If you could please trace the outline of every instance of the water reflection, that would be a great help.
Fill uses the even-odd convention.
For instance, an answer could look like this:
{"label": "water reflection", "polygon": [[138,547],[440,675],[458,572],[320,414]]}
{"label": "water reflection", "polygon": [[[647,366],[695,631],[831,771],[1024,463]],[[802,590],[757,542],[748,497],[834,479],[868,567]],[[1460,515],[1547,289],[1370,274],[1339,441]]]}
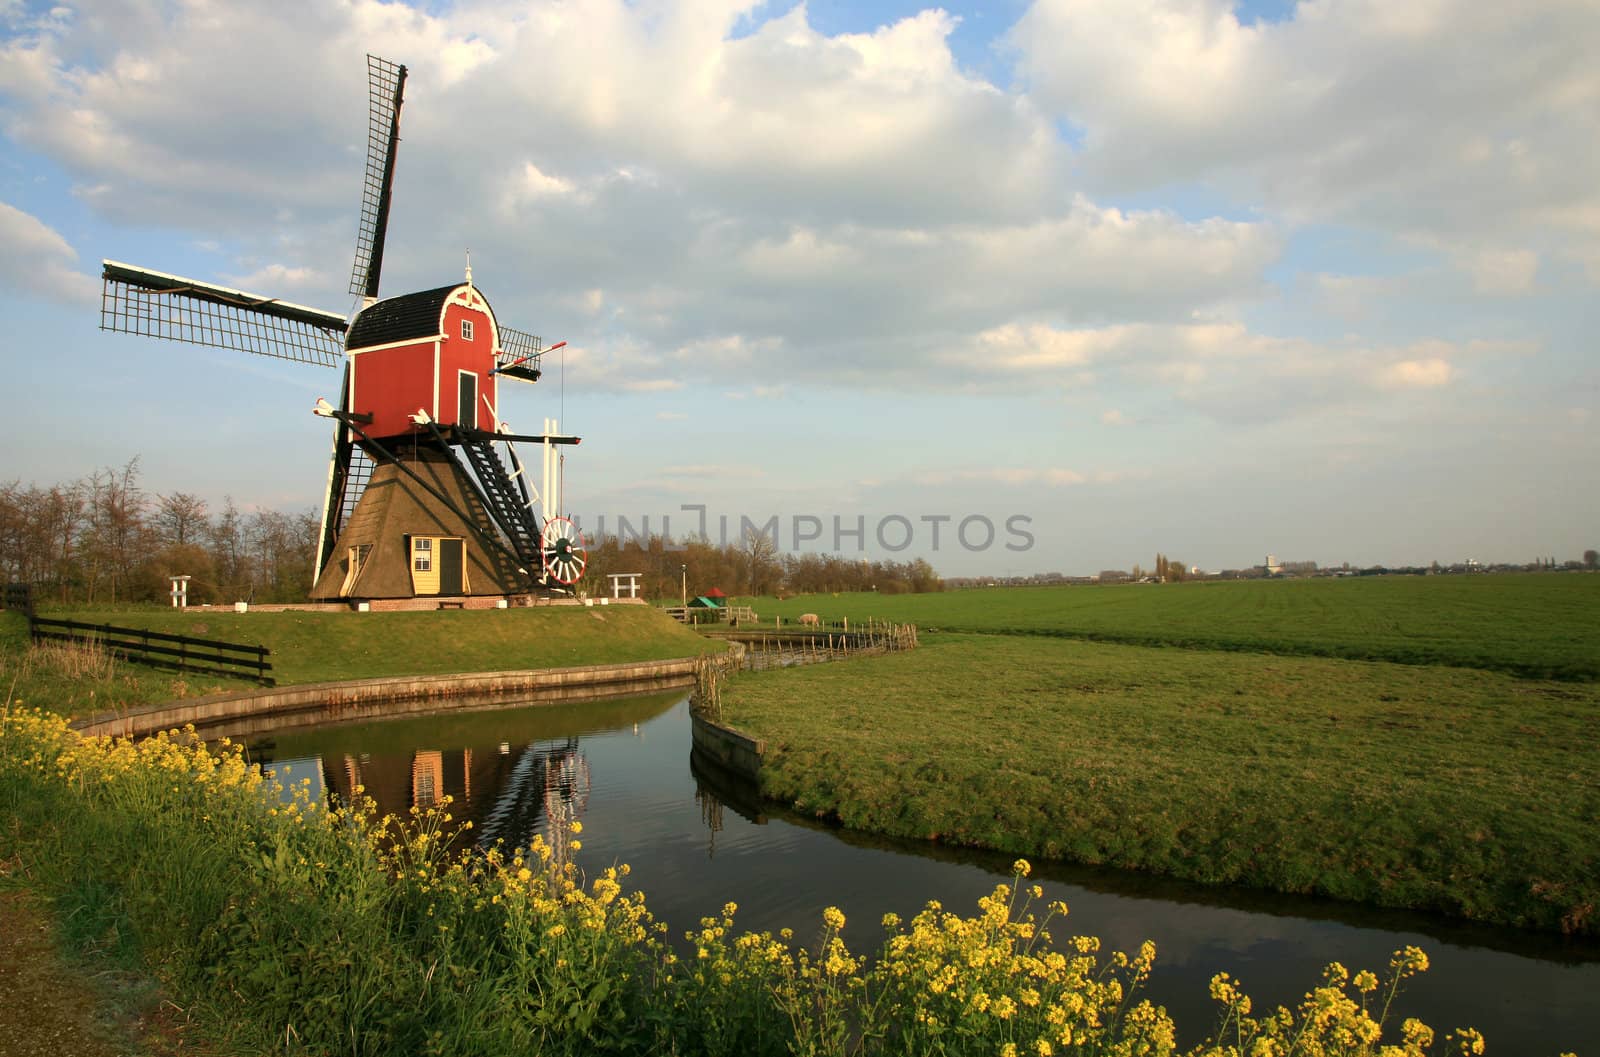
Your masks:
{"label": "water reflection", "polygon": [[292,787],[309,778],[313,797],[351,802],[359,791],[376,802],[378,814],[404,816],[413,808],[428,809],[448,795],[455,818],[474,823],[456,839],[465,844],[525,846],[542,834],[559,864],[570,860],[571,823],[583,817],[593,784],[589,762],[580,746],[584,734],[628,728],[637,735],[639,727],[683,699],[681,691],[580,705],[554,705],[510,711],[438,714],[387,721],[347,721],[334,725],[289,728],[246,739],[249,755]]}
{"label": "water reflection", "polygon": [[[291,781],[312,777],[313,792],[346,795],[361,784],[385,812],[401,813],[450,794],[456,816],[474,820],[473,839],[523,845],[537,833],[558,844],[571,819],[584,821],[583,847],[575,861],[591,875],[614,863],[629,862],[654,914],[671,925],[675,936],[729,899],[738,903],[741,929],[795,928],[802,940],[815,933],[823,906],[838,904],[850,918],[845,937],[856,949],[871,950],[881,933],[876,922],[889,911],[908,919],[932,897],[966,913],[1008,872],[1011,857],[876,839],[798,818],[762,801],[754,788],[691,753],[687,706],[681,691],[652,697],[283,729],[247,742],[256,758],[290,768]],[[1160,951],[1148,996],[1172,1010],[1190,1044],[1215,1022],[1206,982],[1220,969],[1243,979],[1261,1008],[1296,1003],[1328,961],[1381,969],[1395,948],[1418,943],[1432,954],[1433,969],[1412,984],[1401,1008],[1443,1030],[1470,1023],[1485,1031],[1497,1053],[1548,1053],[1592,1047],[1600,1032],[1600,945],[1345,904],[1200,886],[1109,870],[1037,863],[1034,879],[1072,908],[1067,930],[1101,936],[1109,949],[1131,949],[1152,938]]]}

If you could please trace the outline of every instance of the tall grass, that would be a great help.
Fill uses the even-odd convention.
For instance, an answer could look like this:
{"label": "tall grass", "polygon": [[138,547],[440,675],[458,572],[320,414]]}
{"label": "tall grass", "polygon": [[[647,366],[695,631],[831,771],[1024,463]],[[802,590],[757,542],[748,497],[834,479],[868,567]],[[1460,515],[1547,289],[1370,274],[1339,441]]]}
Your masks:
{"label": "tall grass", "polygon": [[[470,854],[452,852],[449,804],[408,818],[376,817],[369,802],[333,811],[311,800],[303,784],[285,801],[229,746],[216,756],[190,735],[176,734],[134,743],[83,739],[41,710],[0,710],[0,803],[9,821],[0,836],[0,854],[20,857],[78,942],[153,971],[212,1034],[248,1052],[294,1054],[1006,1054],[1173,1054],[1172,1020],[1136,993],[1154,965],[1155,948],[1103,955],[1093,937],[1051,938],[1065,907],[1035,908],[1026,861],[967,917],[932,903],[910,923],[886,917],[875,958],[865,960],[844,944],[845,917],[831,907],[812,935],[734,933],[735,906],[702,920],[679,955],[620,865],[588,878],[543,845]],[[1422,1055],[1432,1032],[1414,1021],[1384,1026],[1394,987],[1427,964],[1419,950],[1397,951],[1386,982],[1333,965],[1299,1008],[1256,1018],[1233,980],[1213,979],[1221,1035],[1191,1053],[1372,1054]],[[1481,1039],[1467,1031],[1457,1041],[1469,1052],[1481,1052]],[[582,845],[574,824],[569,847]]]}
{"label": "tall grass", "polygon": [[151,701],[187,697],[235,685],[253,685],[243,681],[179,675],[123,662],[97,643],[30,642],[25,619],[18,615],[0,613],[0,705],[23,702],[66,713],[116,710]]}
{"label": "tall grass", "polygon": [[48,642],[35,643],[22,654],[15,675],[17,679],[64,679],[80,684],[84,682],[98,683],[109,682],[116,676],[117,659],[98,642],[90,641],[79,644]]}

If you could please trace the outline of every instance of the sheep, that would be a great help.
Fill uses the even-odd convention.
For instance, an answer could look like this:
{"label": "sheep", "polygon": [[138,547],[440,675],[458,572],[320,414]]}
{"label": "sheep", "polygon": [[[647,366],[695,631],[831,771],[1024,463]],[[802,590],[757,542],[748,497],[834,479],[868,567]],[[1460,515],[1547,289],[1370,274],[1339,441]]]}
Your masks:
{"label": "sheep", "polygon": [[811,626],[813,627],[820,626],[820,619],[818,615],[814,613],[806,613],[799,616],[799,621],[802,626]]}

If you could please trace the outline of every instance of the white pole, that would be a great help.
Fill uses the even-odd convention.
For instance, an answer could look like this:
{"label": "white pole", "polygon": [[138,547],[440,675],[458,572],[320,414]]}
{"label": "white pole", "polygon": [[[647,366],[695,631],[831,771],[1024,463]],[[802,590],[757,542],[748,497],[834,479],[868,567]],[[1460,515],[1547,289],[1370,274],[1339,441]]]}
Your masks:
{"label": "white pole", "polygon": [[[551,501],[554,516],[559,516],[563,513],[562,478],[562,455],[559,447],[552,445],[552,480],[553,490]],[[553,419],[551,425],[551,434],[559,434],[559,421]]]}
{"label": "white pole", "polygon": [[552,446],[548,438],[552,432],[552,426],[550,418],[544,418],[543,435],[545,439],[541,442],[541,452],[543,461],[541,494],[543,499],[543,514],[547,520],[554,515],[551,502],[551,458]]}

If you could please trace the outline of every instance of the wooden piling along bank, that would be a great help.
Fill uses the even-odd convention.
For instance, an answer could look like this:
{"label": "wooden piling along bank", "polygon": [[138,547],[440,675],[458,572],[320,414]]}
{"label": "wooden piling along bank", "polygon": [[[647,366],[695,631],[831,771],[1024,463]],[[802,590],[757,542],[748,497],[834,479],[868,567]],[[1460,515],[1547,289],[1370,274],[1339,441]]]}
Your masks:
{"label": "wooden piling along bank", "polygon": [[[701,634],[723,641],[743,643],[753,654],[792,651],[805,657],[807,661],[837,659],[858,653],[885,652],[915,648],[919,644],[917,626],[874,620],[852,626],[847,621],[834,625],[751,627],[713,627],[701,629]],[[758,662],[746,663],[747,670],[762,667]]]}

